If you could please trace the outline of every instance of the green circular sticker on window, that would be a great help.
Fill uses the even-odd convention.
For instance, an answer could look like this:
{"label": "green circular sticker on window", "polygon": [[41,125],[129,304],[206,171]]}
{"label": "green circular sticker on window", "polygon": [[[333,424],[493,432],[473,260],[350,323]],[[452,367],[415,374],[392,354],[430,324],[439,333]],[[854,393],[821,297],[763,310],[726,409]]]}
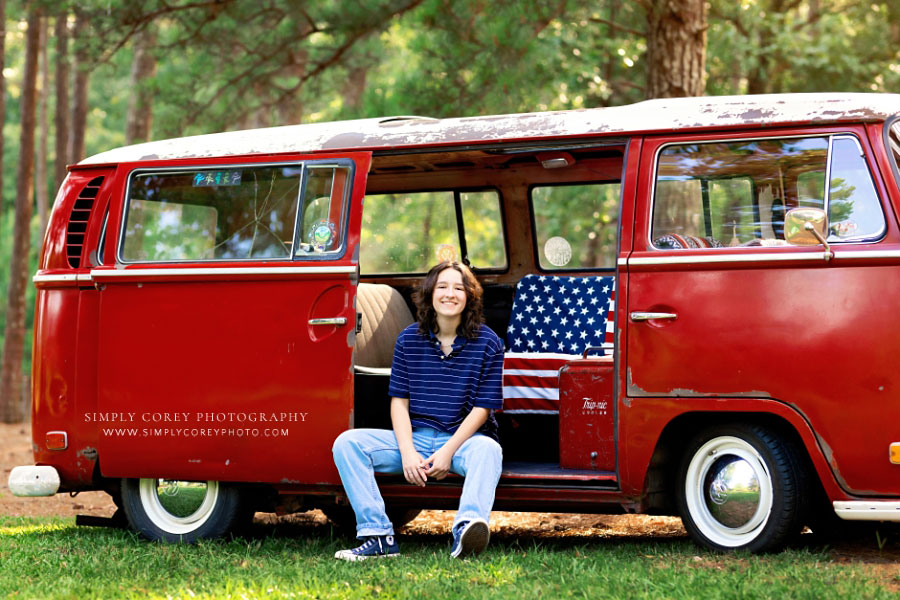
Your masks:
{"label": "green circular sticker on window", "polygon": [[313,225],[309,230],[308,241],[312,246],[314,250],[323,251],[330,248],[335,238],[335,227],[332,222],[325,220],[321,220]]}

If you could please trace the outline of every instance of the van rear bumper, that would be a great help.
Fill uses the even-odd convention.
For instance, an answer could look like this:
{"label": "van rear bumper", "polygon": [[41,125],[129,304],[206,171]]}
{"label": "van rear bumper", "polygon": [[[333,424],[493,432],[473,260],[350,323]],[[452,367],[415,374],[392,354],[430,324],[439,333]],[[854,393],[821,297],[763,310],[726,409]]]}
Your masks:
{"label": "van rear bumper", "polygon": [[50,466],[18,466],[13,468],[9,475],[8,484],[9,489],[13,495],[23,497],[51,496],[57,493],[60,486],[60,479],[59,474],[55,468]]}
{"label": "van rear bumper", "polygon": [[880,521],[900,521],[900,501],[834,501],[833,505],[835,512],[840,519],[851,520]]}

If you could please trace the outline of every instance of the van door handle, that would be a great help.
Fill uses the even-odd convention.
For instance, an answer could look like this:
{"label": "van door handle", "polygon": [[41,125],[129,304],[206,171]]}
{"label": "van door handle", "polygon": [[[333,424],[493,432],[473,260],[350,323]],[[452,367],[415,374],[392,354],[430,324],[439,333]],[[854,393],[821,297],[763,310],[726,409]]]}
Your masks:
{"label": "van door handle", "polygon": [[310,319],[308,322],[309,325],[336,325],[341,326],[346,325],[347,321],[347,317],[335,317],[331,318],[318,318]]}
{"label": "van door handle", "polygon": [[677,319],[677,313],[655,312],[630,312],[630,319],[634,322],[653,320],[672,319]]}

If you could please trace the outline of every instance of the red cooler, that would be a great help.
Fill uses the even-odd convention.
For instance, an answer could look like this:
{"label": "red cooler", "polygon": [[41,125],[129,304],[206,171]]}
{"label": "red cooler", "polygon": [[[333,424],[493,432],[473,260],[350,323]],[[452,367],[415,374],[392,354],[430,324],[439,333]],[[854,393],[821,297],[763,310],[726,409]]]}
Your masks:
{"label": "red cooler", "polygon": [[591,469],[602,471],[615,471],[615,445],[613,379],[614,375],[612,357],[599,357],[568,362],[560,371],[559,423],[560,427],[560,468]]}

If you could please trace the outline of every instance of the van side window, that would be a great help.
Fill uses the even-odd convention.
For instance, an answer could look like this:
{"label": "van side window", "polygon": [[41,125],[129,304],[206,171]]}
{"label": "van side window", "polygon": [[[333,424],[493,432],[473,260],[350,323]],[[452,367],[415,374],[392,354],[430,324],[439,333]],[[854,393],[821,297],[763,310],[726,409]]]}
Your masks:
{"label": "van side window", "polygon": [[499,196],[495,190],[467,192],[460,193],[460,201],[467,253],[472,265],[478,268],[504,268],[507,264]]}
{"label": "van side window", "polygon": [[[131,176],[128,187],[125,223],[120,257],[124,262],[202,260],[291,259],[296,233],[297,255],[319,255],[338,250],[341,246],[349,169],[345,167],[308,167],[306,181],[302,182],[303,164],[202,167],[188,170],[138,171]],[[298,203],[302,208],[302,221],[296,229]]]}
{"label": "van side window", "polygon": [[798,207],[813,207],[828,210],[830,242],[878,238],[884,231],[885,223],[879,200],[859,142],[850,134],[818,137],[751,140],[732,142],[669,145],[660,152],[657,169],[651,239],[654,247],[662,249],[707,248],[746,246],[784,246],[784,216],[788,210]]}
{"label": "van side window", "polygon": [[303,196],[301,200],[301,215],[296,252],[297,256],[315,257],[323,253],[333,252],[341,249],[347,201],[349,194],[351,181],[349,168],[338,166],[309,166],[303,189]]}
{"label": "van side window", "polygon": [[829,241],[850,241],[880,237],[885,230],[885,220],[874,184],[861,147],[857,139],[851,136],[837,136],[833,138],[828,211]]}
{"label": "van side window", "polygon": [[439,260],[467,260],[474,269],[496,269],[506,267],[506,253],[500,208],[500,199],[497,190],[478,190],[474,191],[443,191],[373,194],[365,196],[360,248],[360,271],[364,274],[424,273]]}
{"label": "van side window", "polygon": [[543,270],[579,269],[614,269],[617,250],[618,213],[620,186],[617,182],[570,185],[538,186],[531,189],[531,201],[539,262]]}

